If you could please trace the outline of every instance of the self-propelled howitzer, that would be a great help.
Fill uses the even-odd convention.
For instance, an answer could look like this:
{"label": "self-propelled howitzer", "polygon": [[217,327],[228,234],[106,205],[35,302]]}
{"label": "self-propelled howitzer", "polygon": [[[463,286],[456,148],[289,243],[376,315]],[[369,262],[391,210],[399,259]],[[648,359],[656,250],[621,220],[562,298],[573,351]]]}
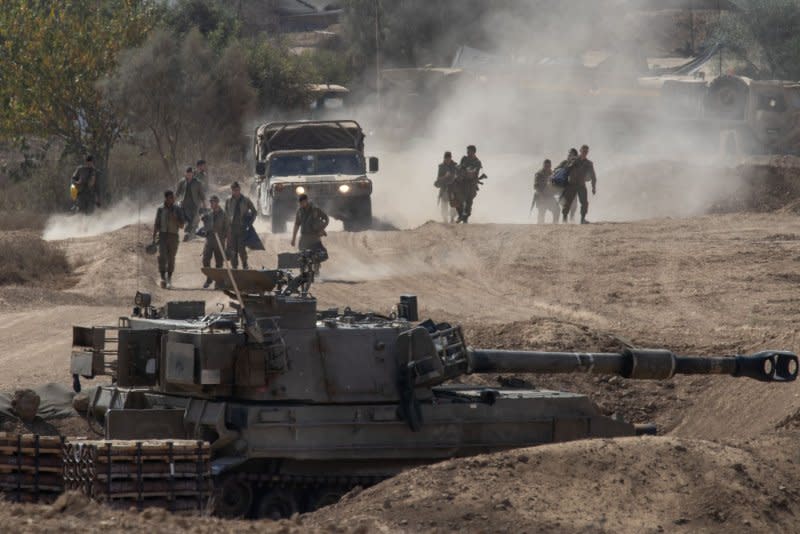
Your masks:
{"label": "self-propelled howitzer", "polygon": [[102,426],[108,439],[190,438],[210,441],[213,453],[217,513],[227,516],[276,517],[325,505],[355,485],[369,485],[409,467],[452,457],[525,446],[587,438],[637,435],[642,429],[630,423],[602,415],[585,395],[523,387],[487,387],[453,383],[468,373],[585,373],[614,374],[633,379],[664,379],[680,373],[723,374],[781,382],[797,378],[797,358],[788,352],[763,352],[755,355],[717,358],[682,357],[663,350],[628,349],[615,354],[496,351],[469,348],[460,326],[418,320],[415,297],[402,296],[393,315],[335,310],[318,311],[313,296],[295,293],[298,286],[285,271],[211,271],[205,272],[222,283],[230,276],[232,310],[206,313],[204,303],[169,303],[157,311],[145,295],[139,295],[134,313],[112,327],[74,328],[72,371],[79,378],[111,373],[114,384],[97,388],[91,397],[90,416]]}

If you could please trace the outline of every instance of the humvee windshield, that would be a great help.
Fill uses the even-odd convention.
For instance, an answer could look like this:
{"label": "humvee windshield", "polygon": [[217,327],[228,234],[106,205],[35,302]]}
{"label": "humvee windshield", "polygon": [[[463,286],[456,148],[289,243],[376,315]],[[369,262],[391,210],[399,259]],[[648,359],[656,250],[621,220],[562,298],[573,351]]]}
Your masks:
{"label": "humvee windshield", "polygon": [[351,175],[364,173],[364,162],[359,154],[349,153],[345,154],[290,155],[277,156],[271,159],[269,176],[278,177],[284,177],[304,175],[317,175],[340,174]]}

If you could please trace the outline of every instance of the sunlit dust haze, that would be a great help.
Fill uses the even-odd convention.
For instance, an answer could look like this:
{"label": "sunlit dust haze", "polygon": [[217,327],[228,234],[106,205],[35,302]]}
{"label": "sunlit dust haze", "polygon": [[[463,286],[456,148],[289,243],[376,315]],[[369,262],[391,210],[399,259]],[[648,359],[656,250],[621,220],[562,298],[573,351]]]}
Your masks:
{"label": "sunlit dust haze", "polygon": [[593,221],[622,221],[658,217],[683,217],[705,213],[715,201],[736,186],[735,159],[719,155],[719,133],[698,132],[694,125],[659,112],[659,91],[641,89],[636,80],[647,76],[647,50],[641,45],[649,29],[641,24],[624,24],[599,7],[607,2],[561,2],[532,0],[510,11],[499,8],[482,22],[495,38],[488,62],[477,62],[447,82],[434,98],[427,93],[433,81],[412,98],[396,84],[385,83],[379,109],[363,107],[355,113],[367,132],[367,154],[381,157],[381,170],[374,178],[374,213],[377,218],[403,229],[440,218],[433,182],[444,151],[450,150],[458,162],[468,144],[476,144],[488,178],[475,201],[471,223],[534,223],[537,214],[529,215],[534,174],[546,157],[556,165],[564,159],[569,148],[589,144],[598,177],[597,196],[590,196],[589,219]]}
{"label": "sunlit dust haze", "polygon": [[156,208],[156,203],[147,203],[143,205],[129,199],[125,199],[106,209],[99,209],[90,217],[86,217],[78,213],[67,215],[53,215],[48,220],[43,233],[43,239],[50,241],[95,236],[110,232],[138,222],[151,224]]}

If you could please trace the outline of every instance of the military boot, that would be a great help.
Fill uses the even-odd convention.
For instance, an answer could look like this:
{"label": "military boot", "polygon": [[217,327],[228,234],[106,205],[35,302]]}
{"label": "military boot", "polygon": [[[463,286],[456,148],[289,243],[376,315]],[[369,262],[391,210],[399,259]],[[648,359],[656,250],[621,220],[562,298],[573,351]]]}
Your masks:
{"label": "military boot", "polygon": [[167,274],[164,287],[167,289],[172,289],[171,280],[171,273],[169,274]]}
{"label": "military boot", "polygon": [[209,278],[208,277],[203,285],[204,290],[205,289],[208,289],[211,285],[212,284],[212,280]]}
{"label": "military boot", "polygon": [[166,278],[166,274],[165,272],[161,272],[160,275],[161,279],[160,284],[161,289],[166,288],[166,283],[167,285]]}

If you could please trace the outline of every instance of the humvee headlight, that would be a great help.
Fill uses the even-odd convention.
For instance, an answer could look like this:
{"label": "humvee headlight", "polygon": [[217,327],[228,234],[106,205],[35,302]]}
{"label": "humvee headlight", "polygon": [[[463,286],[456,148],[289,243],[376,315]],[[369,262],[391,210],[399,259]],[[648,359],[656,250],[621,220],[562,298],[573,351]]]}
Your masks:
{"label": "humvee headlight", "polygon": [[338,187],[339,192],[345,194],[349,192],[351,188],[350,185],[346,184],[343,184]]}
{"label": "humvee headlight", "polygon": [[304,187],[303,186],[299,186],[297,187],[296,187],[295,191],[297,195],[301,195],[305,193],[306,191]]}
{"label": "humvee headlight", "polygon": [[777,106],[777,101],[774,99],[770,99],[769,102],[769,107],[774,108]]}

